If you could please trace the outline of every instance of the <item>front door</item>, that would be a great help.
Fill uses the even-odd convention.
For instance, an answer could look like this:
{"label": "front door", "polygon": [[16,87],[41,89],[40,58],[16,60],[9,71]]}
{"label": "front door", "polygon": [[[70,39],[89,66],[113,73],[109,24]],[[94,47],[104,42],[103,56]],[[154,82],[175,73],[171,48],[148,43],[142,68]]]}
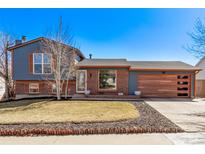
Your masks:
{"label": "front door", "polygon": [[85,70],[79,70],[77,71],[76,84],[76,92],[79,93],[85,93],[85,92],[87,89],[87,71]]}

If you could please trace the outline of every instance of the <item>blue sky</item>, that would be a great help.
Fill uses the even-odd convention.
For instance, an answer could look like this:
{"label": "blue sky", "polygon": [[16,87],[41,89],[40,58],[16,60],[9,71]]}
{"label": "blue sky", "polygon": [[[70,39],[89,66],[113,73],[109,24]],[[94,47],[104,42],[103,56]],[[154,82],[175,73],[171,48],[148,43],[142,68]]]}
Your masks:
{"label": "blue sky", "polygon": [[126,58],[129,60],[180,60],[193,65],[199,60],[183,49],[183,46],[190,42],[190,39],[187,33],[193,31],[193,26],[196,19],[198,17],[205,20],[205,9],[0,9],[0,31],[7,31],[16,37],[14,38],[19,38],[24,34],[29,40],[46,34],[46,30],[56,25],[58,21],[59,16],[62,16],[64,24],[70,26],[75,37],[76,42],[84,54],[88,57],[89,53],[92,53],[94,58]]}

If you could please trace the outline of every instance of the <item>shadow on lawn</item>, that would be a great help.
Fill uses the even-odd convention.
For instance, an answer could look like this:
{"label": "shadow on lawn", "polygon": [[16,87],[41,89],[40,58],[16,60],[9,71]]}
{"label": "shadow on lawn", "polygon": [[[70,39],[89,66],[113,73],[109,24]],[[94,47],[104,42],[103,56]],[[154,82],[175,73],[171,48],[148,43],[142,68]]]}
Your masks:
{"label": "shadow on lawn", "polygon": [[5,102],[0,103],[0,109],[9,108],[13,108],[17,107],[26,106],[37,103],[41,103],[43,102],[45,103],[50,101],[54,99],[50,99],[46,98],[48,99],[27,99],[17,100],[13,101]]}

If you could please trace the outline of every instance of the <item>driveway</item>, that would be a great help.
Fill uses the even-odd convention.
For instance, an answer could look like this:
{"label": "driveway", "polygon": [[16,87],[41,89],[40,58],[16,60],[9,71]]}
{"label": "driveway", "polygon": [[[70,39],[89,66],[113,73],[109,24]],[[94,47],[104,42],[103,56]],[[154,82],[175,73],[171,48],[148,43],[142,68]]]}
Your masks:
{"label": "driveway", "polygon": [[205,99],[197,99],[192,101],[186,100],[173,100],[155,99],[150,99],[145,101],[147,102],[147,103],[157,110],[162,114],[168,118],[173,122],[186,131],[185,133],[165,134],[164,135],[174,144],[205,144]]}
{"label": "driveway", "polygon": [[205,132],[205,99],[200,99],[192,101],[186,100],[172,100],[154,99],[153,99],[146,100],[147,103],[157,110],[162,114],[168,118],[173,122],[183,129],[187,132]]}

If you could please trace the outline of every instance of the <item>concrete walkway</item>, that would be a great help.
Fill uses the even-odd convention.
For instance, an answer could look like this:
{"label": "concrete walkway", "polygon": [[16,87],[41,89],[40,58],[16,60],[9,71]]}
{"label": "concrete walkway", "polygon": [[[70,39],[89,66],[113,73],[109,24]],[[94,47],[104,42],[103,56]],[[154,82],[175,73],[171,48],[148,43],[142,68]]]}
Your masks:
{"label": "concrete walkway", "polygon": [[163,134],[133,134],[128,135],[124,134],[124,135],[87,135],[81,136],[83,135],[75,136],[54,136],[34,137],[0,137],[0,145],[5,144],[32,144],[38,144],[43,145],[52,144],[59,144],[80,145],[107,145],[105,144],[112,145],[160,145],[166,145],[173,144],[171,140],[170,140]]}

